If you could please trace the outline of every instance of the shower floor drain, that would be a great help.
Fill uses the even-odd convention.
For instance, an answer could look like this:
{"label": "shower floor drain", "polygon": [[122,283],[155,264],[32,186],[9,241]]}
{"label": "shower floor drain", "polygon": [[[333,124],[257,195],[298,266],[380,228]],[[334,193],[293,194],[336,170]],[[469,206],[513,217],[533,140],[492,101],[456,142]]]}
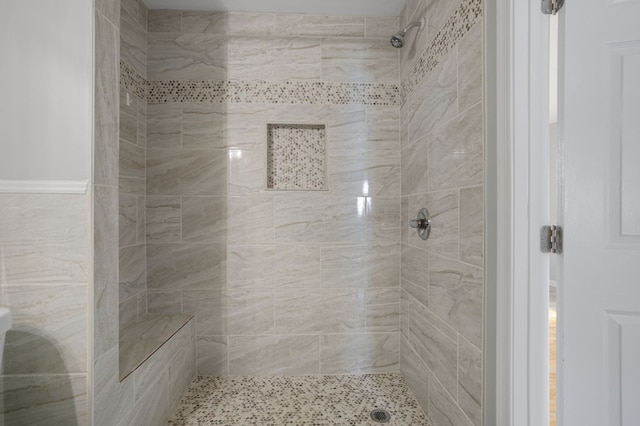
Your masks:
{"label": "shower floor drain", "polygon": [[384,423],[389,422],[389,421],[391,417],[389,413],[385,410],[381,409],[376,409],[372,411],[371,411],[370,415],[372,419],[376,422],[380,423]]}

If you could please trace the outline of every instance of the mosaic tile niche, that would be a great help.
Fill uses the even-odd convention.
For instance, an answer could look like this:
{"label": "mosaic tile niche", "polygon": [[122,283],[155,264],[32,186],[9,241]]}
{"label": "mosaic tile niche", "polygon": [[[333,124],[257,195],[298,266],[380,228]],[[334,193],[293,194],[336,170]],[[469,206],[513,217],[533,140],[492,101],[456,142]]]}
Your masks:
{"label": "mosaic tile niche", "polygon": [[326,190],[326,130],[325,125],[313,124],[267,124],[267,188],[277,190]]}

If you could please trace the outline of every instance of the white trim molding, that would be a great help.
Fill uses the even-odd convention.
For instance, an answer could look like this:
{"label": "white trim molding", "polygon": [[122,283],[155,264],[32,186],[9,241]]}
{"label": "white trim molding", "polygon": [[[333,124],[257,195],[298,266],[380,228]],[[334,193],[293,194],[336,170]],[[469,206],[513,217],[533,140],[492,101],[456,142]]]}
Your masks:
{"label": "white trim molding", "polygon": [[88,181],[84,180],[75,181],[59,180],[0,180],[0,193],[27,194],[87,194]]}

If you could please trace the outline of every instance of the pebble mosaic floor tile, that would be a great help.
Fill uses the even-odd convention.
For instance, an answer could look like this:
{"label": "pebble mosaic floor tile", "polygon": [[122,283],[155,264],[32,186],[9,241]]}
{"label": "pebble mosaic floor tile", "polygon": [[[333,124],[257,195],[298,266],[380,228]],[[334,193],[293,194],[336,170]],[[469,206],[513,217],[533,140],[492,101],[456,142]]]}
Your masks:
{"label": "pebble mosaic floor tile", "polygon": [[[385,425],[408,426],[430,425],[400,372],[388,374],[307,376],[242,377],[198,377],[192,382],[168,424],[172,426],[185,425],[218,425],[327,426]],[[392,417],[387,423],[374,422],[370,417],[370,412],[378,408],[386,409]]]}

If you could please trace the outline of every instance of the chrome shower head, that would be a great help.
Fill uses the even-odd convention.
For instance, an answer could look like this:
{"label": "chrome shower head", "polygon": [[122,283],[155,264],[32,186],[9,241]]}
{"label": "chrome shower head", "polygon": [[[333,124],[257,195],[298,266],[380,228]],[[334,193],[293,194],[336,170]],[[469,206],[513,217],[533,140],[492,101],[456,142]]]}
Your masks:
{"label": "chrome shower head", "polygon": [[405,36],[408,30],[416,26],[420,26],[419,31],[423,30],[425,26],[425,18],[423,17],[418,21],[414,22],[410,24],[403,30],[397,33],[392,36],[390,42],[392,46],[396,48],[400,48],[404,47],[405,43]]}

